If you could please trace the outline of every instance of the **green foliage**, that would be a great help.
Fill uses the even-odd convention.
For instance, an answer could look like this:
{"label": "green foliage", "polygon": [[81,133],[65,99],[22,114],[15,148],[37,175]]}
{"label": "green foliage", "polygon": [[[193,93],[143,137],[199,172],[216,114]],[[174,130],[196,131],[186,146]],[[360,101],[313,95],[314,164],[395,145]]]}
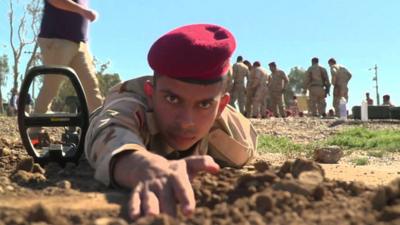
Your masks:
{"label": "green foliage", "polygon": [[295,67],[291,69],[288,75],[289,81],[287,88],[284,94],[285,98],[285,104],[287,105],[291,105],[288,103],[290,103],[294,95],[298,95],[302,93],[303,89],[303,85],[305,74],[305,70],[301,68],[297,67]]}
{"label": "green foliage", "polygon": [[6,74],[10,73],[9,72],[8,58],[7,55],[4,54],[3,56],[0,56],[0,86],[4,86],[5,84],[6,78]]}
{"label": "green foliage", "polygon": [[366,165],[370,162],[369,161],[367,157],[357,157],[359,158],[355,158],[351,160],[352,163],[359,166]]}
{"label": "green foliage", "polygon": [[264,153],[268,152],[272,153],[293,154],[295,155],[300,154],[309,154],[309,153],[312,148],[308,145],[297,144],[292,142],[289,138],[283,137],[278,137],[267,135],[263,135],[259,137],[258,142],[258,150],[260,153]]}
{"label": "green foliage", "polygon": [[400,132],[395,130],[370,130],[364,127],[358,127],[356,128],[351,128],[343,131],[329,138],[326,142],[326,144],[331,145],[338,145],[344,148],[349,149],[364,150],[368,150],[372,149],[393,152],[400,152]]}
{"label": "green foliage", "polygon": [[98,74],[97,77],[99,82],[100,90],[101,93],[103,97],[107,96],[109,89],[115,85],[121,82],[121,81],[120,77],[118,73],[113,73],[115,74]]}
{"label": "green foliage", "polygon": [[378,158],[382,158],[385,154],[385,152],[383,151],[368,151],[367,154],[369,156]]}

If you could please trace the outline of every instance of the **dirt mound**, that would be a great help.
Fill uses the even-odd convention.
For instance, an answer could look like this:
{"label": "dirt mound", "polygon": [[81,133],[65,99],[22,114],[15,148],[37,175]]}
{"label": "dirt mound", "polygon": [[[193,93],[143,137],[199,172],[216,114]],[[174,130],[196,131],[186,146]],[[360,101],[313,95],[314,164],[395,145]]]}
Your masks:
{"label": "dirt mound", "polygon": [[[374,189],[357,182],[328,181],[324,176],[324,172],[320,165],[311,161],[298,159],[294,161],[288,161],[279,167],[272,167],[266,162],[260,161],[242,170],[227,168],[222,169],[217,175],[201,174],[192,182],[197,201],[197,208],[190,218],[179,217],[175,219],[164,215],[139,219],[134,224],[274,224],[400,224],[400,178],[385,186]],[[4,188],[0,196],[0,224],[30,224],[34,223],[49,224],[127,224],[127,219],[125,206],[128,193],[116,193],[98,183],[92,178],[93,172],[84,159],[79,166],[69,165],[63,169],[55,165],[46,166],[44,175],[23,170],[16,170],[8,176],[2,176],[0,187]],[[40,176],[39,181],[33,177]],[[31,177],[24,179],[20,177]]]}
{"label": "dirt mound", "polygon": [[[318,164],[312,161],[301,159],[286,161],[278,166],[262,159],[240,170],[225,167],[217,175],[201,174],[192,181],[198,206],[191,218],[171,218],[165,215],[143,218],[133,222],[128,220],[126,214],[126,203],[130,193],[109,189],[93,179],[94,172],[85,159],[80,160],[79,165],[67,164],[64,169],[55,164],[48,165],[43,168],[33,162],[23,149],[12,123],[3,126],[8,130],[1,130],[4,122],[0,120],[0,156],[0,224],[119,224],[199,224],[203,225],[214,224],[358,224],[400,224],[400,179],[396,179],[384,186],[374,187],[357,182],[335,181],[326,178],[327,172]],[[276,135],[286,133],[300,140],[303,134],[302,126],[312,127],[303,122],[277,120],[263,125],[267,127],[274,123]],[[313,125],[319,128],[311,132],[325,135],[325,131],[336,132],[328,129],[328,121],[313,121]],[[283,123],[291,123],[294,129],[287,131]],[[256,125],[260,129],[264,129],[260,124]],[[302,130],[296,134],[293,130]]]}

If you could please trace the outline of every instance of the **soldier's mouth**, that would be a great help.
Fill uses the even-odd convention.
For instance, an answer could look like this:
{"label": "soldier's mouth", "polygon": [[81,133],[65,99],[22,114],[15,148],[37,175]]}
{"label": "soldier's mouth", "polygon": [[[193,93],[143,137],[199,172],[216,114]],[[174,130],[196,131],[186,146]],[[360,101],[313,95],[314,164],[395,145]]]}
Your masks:
{"label": "soldier's mouth", "polygon": [[176,134],[171,134],[169,135],[171,139],[178,143],[189,142],[193,141],[194,139],[195,141],[195,136],[190,135]]}

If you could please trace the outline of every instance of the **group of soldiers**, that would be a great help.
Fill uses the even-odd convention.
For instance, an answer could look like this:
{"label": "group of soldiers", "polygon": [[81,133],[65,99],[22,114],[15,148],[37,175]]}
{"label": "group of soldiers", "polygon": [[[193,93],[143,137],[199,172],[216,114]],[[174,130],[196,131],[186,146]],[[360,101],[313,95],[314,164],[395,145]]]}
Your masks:
{"label": "group of soldiers", "polygon": [[[237,101],[240,112],[247,117],[260,118],[268,117],[269,112],[276,117],[286,117],[288,112],[285,109],[283,100],[284,94],[289,82],[288,78],[284,71],[280,70],[274,61],[268,64],[271,73],[269,75],[266,69],[262,67],[260,62],[256,61],[252,64],[241,56],[238,56],[236,61],[231,68],[228,74],[229,80],[228,90],[231,96],[231,100],[230,104],[234,107]],[[340,99],[344,98],[348,103],[348,83],[352,76],[350,72],[344,67],[336,63],[334,58],[329,59],[328,63],[330,67],[331,76],[330,80],[326,69],[319,64],[319,59],[315,57],[311,59],[311,66],[307,69],[303,83],[304,96],[309,91],[308,109],[310,115],[318,117],[326,117],[326,98],[330,93],[330,86],[334,85],[333,94],[333,100],[334,114],[339,117],[339,109]],[[294,98],[292,109],[297,107],[296,96]],[[300,113],[295,110],[294,114]]]}

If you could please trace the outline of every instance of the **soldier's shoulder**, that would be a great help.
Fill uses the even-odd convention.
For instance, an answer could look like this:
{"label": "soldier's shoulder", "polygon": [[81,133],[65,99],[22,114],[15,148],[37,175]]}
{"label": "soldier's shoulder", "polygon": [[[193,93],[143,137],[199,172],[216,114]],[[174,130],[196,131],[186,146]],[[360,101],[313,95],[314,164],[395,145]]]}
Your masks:
{"label": "soldier's shoulder", "polygon": [[141,76],[139,77],[124,81],[121,83],[116,85],[112,88],[111,88],[110,92],[116,92],[120,93],[127,92],[140,93],[138,94],[144,93],[143,89],[144,85],[144,83],[148,80],[152,82],[153,80],[153,76]]}

